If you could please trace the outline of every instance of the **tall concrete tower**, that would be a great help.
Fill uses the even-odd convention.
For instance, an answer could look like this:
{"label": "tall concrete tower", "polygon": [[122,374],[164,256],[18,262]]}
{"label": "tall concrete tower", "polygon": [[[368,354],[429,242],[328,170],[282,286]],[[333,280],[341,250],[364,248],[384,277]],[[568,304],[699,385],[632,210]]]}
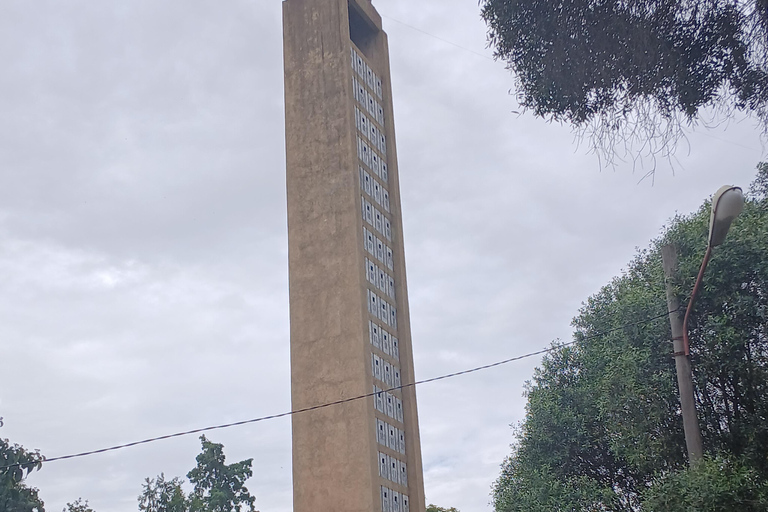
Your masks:
{"label": "tall concrete tower", "polygon": [[293,416],[294,512],[424,512],[425,505],[415,389],[398,387],[414,381],[399,189],[387,40],[380,17],[369,0],[283,0],[291,341],[292,408],[299,409],[375,392],[375,396]]}

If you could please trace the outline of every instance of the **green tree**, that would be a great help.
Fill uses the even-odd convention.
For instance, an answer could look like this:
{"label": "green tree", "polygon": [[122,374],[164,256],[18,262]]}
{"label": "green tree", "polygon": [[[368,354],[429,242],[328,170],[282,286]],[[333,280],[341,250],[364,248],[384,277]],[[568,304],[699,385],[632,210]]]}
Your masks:
{"label": "green tree", "polygon": [[163,474],[154,479],[146,479],[139,499],[139,510],[145,512],[255,512],[254,505],[255,499],[244,485],[245,481],[252,476],[252,458],[228,465],[223,452],[223,445],[210,442],[205,436],[201,436],[202,452],[196,457],[197,465],[186,476],[195,487],[187,497],[182,488],[183,481],[178,478],[167,480]]}
{"label": "green tree", "polygon": [[25,485],[24,480],[33,470],[41,468],[44,458],[38,451],[30,452],[17,445],[11,445],[7,439],[0,439],[0,466],[14,466],[9,469],[0,470],[0,511],[19,512],[44,512],[44,504],[38,495],[38,489]]}
{"label": "green tree", "polygon": [[62,512],[95,512],[88,504],[87,500],[83,501],[82,498],[78,498],[75,502],[71,503],[67,503],[66,507],[64,508]]}
{"label": "green tree", "polygon": [[639,142],[645,151],[671,150],[682,135],[681,124],[698,120],[703,109],[724,110],[726,115],[735,109],[756,116],[764,128],[768,129],[768,0],[480,0],[482,16],[489,26],[489,40],[497,58],[504,59],[514,74],[519,103],[539,117],[565,122],[592,135],[592,144],[609,156],[614,144]]}
{"label": "green tree", "polygon": [[449,508],[447,508],[439,507],[433,504],[431,504],[426,507],[426,512],[460,512],[459,510],[453,507]]}
{"label": "green tree", "polygon": [[171,480],[166,480],[163,473],[154,479],[146,478],[143,486],[142,493],[139,497],[139,510],[143,512],[187,512],[189,508],[188,500],[181,486],[183,482],[178,477]]}
{"label": "green tree", "polygon": [[202,452],[196,457],[197,466],[187,474],[187,478],[194,484],[194,491],[190,497],[191,505],[190,512],[230,512],[246,510],[253,512],[255,499],[244,485],[245,481],[252,476],[252,458],[229,465],[225,464],[225,457],[223,453],[223,445],[208,441],[205,436],[201,436]]}
{"label": "green tree", "polygon": [[[686,304],[705,249],[710,206],[708,202],[695,214],[675,218],[662,236],[634,258],[626,271],[586,301],[575,321],[574,345],[559,347],[545,357],[527,387],[526,417],[517,433],[517,441],[492,490],[497,512],[592,511],[637,511],[648,500],[647,510],[674,510],[659,508],[659,492],[646,494],[647,489],[661,489],[670,482],[687,481],[690,490],[716,474],[711,465],[696,471],[688,470],[670,338],[660,247],[674,241],[678,246],[681,276],[676,285],[682,304]],[[765,482],[768,477],[768,228],[768,198],[759,185],[768,179],[768,166],[762,164],[743,214],[733,225],[725,243],[715,251],[690,322],[691,353],[702,434],[707,454],[732,462],[736,477],[724,476],[719,488],[734,489],[733,496],[763,496],[761,487],[738,483],[738,475],[749,474]],[[732,510],[741,510],[735,500]],[[697,510],[683,507],[674,511]]]}
{"label": "green tree", "polygon": [[643,509],[649,512],[676,512],[685,511],[708,512],[734,511],[745,512],[763,512],[768,509],[768,482],[753,469],[738,462],[721,457],[706,459],[692,468],[677,472],[659,479],[644,494]]}
{"label": "green tree", "polygon": [[758,165],[758,175],[751,185],[750,188],[750,193],[756,197],[768,197],[768,162],[763,162]]}

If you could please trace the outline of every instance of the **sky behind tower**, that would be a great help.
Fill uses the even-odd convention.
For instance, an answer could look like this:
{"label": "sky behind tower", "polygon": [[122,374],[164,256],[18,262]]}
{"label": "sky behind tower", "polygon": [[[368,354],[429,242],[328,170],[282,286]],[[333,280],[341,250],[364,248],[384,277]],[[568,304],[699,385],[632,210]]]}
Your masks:
{"label": "sky behind tower", "polygon": [[[0,79],[0,360],[0,436],[53,457],[179,431],[284,412],[290,408],[281,2],[258,0],[183,0],[118,2],[5,0],[0,5],[0,55],[5,68]],[[621,271],[675,213],[689,213],[722,184],[748,185],[765,150],[752,120],[734,120],[709,131],[697,128],[679,148],[674,170],[661,160],[654,180],[640,180],[648,169],[624,162],[604,170],[567,127],[518,114],[509,72],[491,57],[477,3],[455,0],[375,0],[389,38],[416,377],[424,379],[546,348],[555,339],[570,340],[570,323],[584,300]],[[533,358],[485,371],[417,388],[427,500],[467,512],[489,511],[490,488],[524,413],[523,387],[540,358]],[[29,478],[53,512],[82,495],[97,512],[134,511],[144,477],[183,476],[193,467],[200,441],[190,436],[101,455],[51,463]],[[290,419],[284,418],[210,433],[208,438],[224,444],[229,461],[253,458],[254,477],[247,484],[262,512],[291,511]]]}

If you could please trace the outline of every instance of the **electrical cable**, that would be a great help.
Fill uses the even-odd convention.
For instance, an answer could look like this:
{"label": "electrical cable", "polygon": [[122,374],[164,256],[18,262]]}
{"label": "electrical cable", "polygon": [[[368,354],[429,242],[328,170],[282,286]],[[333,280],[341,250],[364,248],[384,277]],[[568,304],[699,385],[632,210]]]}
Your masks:
{"label": "electrical cable", "polygon": [[445,39],[403,22],[394,18],[382,14],[381,16],[386,19],[388,19],[411,29],[433,38],[456,47],[483,58],[493,61],[496,59],[462,46],[449,40]]}
{"label": "electrical cable", "polygon": [[[218,425],[204,427],[160,436],[99,449],[45,459],[39,462],[45,463],[84,457],[150,443],[209,431],[216,430],[281,418],[347,403],[375,396],[380,393],[403,389],[477,372],[546,353],[581,342],[607,335],[634,325],[646,324],[667,316],[672,312],[665,312],[664,314],[640,321],[630,323],[592,335],[583,337],[576,341],[560,343],[548,348],[469,369],[421,380],[382,390],[305,408],[272,415]],[[21,466],[30,468],[38,463],[21,464],[17,463],[0,467],[1,471]]]}

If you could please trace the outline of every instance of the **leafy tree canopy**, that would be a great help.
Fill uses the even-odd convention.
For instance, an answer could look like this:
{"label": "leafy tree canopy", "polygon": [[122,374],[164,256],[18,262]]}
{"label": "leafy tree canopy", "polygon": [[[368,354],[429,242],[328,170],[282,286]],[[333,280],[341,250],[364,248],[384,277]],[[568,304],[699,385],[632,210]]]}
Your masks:
{"label": "leafy tree canopy", "polygon": [[41,468],[43,458],[38,451],[30,452],[17,445],[11,445],[7,439],[0,439],[0,466],[18,465],[6,470],[0,470],[0,511],[29,512],[44,512],[44,504],[38,495],[38,489],[26,486],[24,480],[33,470]]}
{"label": "leafy tree canopy", "polygon": [[139,497],[139,511],[146,512],[254,512],[255,499],[244,485],[245,481],[252,476],[252,459],[226,465],[223,450],[223,444],[209,442],[205,436],[201,436],[202,452],[196,457],[197,466],[188,473],[187,477],[194,486],[193,490],[187,497],[182,488],[183,481],[177,478],[166,480],[163,474],[154,479],[146,479],[142,493]]}
{"label": "leafy tree canopy", "polygon": [[226,466],[222,444],[212,443],[201,435],[202,453],[197,456],[197,466],[186,475],[195,486],[191,499],[191,512],[239,512],[246,510],[253,512],[255,499],[244,485],[245,481],[252,476],[252,458]]}
{"label": "leafy tree canopy", "polygon": [[75,502],[71,503],[67,503],[66,507],[64,508],[62,512],[95,512],[88,504],[87,500],[83,501],[82,498],[78,498]]}
{"label": "leafy tree canopy", "polygon": [[[197,457],[197,466],[186,475],[195,488],[187,496],[182,487],[183,481],[178,478],[167,480],[163,474],[153,479],[146,479],[138,499],[140,512],[255,512],[254,505],[255,499],[244,485],[245,481],[252,476],[252,459],[226,465],[222,444],[213,443],[201,436],[202,450]],[[41,469],[44,458],[38,451],[30,452],[17,445],[11,445],[8,440],[0,439],[0,466],[13,466],[9,469],[0,470],[0,512],[45,512],[43,502],[38,495],[38,489],[26,486],[24,480],[34,469]],[[79,498],[75,502],[67,504],[62,512],[94,512],[85,499]]]}
{"label": "leafy tree canopy", "polygon": [[706,459],[689,470],[683,471],[659,479],[644,493],[644,508],[653,512],[674,512],[685,511],[708,512],[734,511],[745,512],[764,512],[768,506],[768,482],[753,469],[743,464],[720,457]]}
{"label": "leafy tree canopy", "polygon": [[[625,512],[643,510],[663,512],[743,510],[768,510],[768,345],[768,201],[765,184],[768,180],[768,165],[762,164],[743,213],[735,222],[724,244],[715,250],[690,322],[691,353],[699,415],[707,461],[688,470],[665,297],[665,284],[659,248],[673,241],[678,246],[680,278],[674,283],[683,305],[687,303],[706,245],[710,205],[706,202],[696,214],[674,218],[662,236],[634,258],[627,270],[586,301],[575,321],[574,345],[559,347],[544,358],[527,387],[527,411],[512,453],[505,461],[492,493],[496,512],[603,511]],[[680,489],[676,501],[665,501],[670,489]]]}
{"label": "leafy tree canopy", "polygon": [[426,512],[460,512],[459,510],[453,507],[449,508],[447,508],[439,507],[433,504],[431,504],[426,507]]}
{"label": "leafy tree canopy", "polygon": [[139,497],[139,510],[142,512],[187,512],[189,508],[188,501],[181,486],[182,482],[178,477],[171,480],[166,480],[163,473],[154,479],[146,478],[143,486],[142,493]]}
{"label": "leafy tree canopy", "polygon": [[736,109],[756,116],[764,129],[768,128],[768,0],[480,0],[482,16],[489,26],[489,40],[497,58],[505,60],[515,75],[518,98],[522,106],[547,119],[568,122],[577,129],[591,134],[593,148],[610,157],[620,141],[630,145],[637,142],[652,153],[673,150],[683,123],[697,122],[703,109],[713,108],[727,114]]}

